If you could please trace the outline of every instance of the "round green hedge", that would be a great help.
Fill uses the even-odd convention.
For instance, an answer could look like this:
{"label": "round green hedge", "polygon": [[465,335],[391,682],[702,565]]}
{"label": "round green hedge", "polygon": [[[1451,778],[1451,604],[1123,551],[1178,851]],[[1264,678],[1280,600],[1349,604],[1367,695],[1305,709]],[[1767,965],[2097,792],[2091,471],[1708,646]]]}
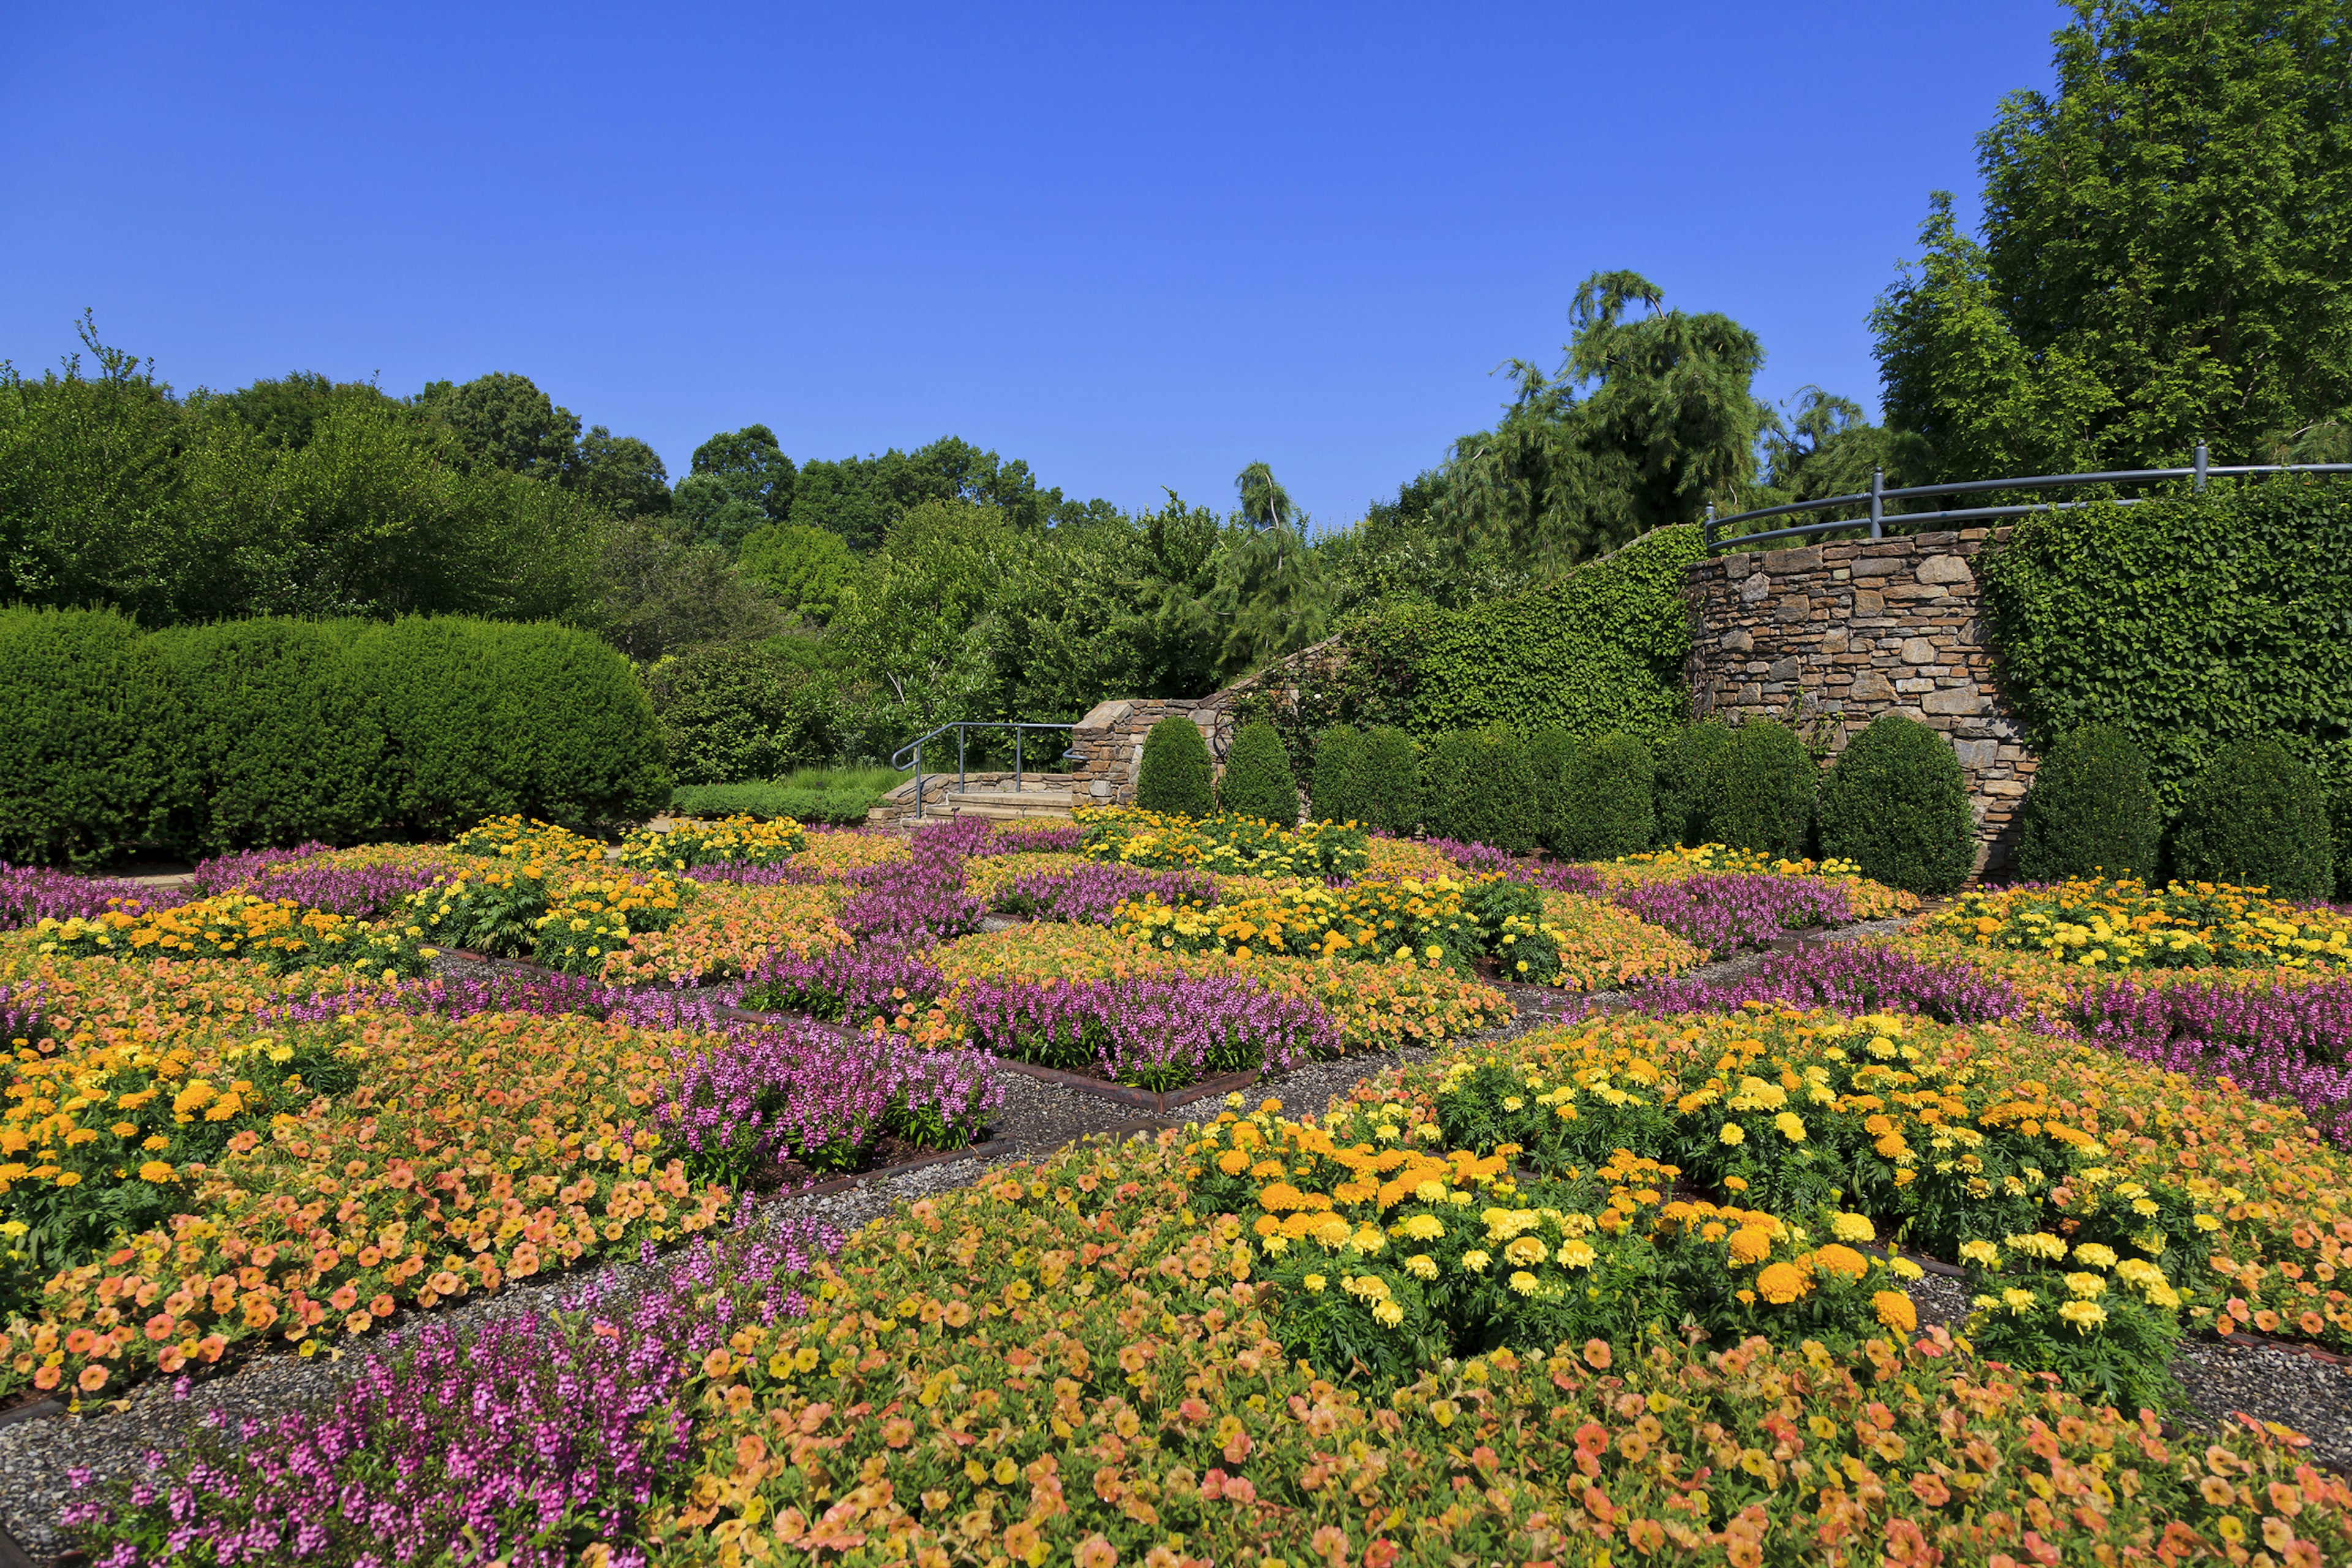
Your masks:
{"label": "round green hedge", "polygon": [[1362,778],[1365,751],[1364,732],[1351,725],[1340,724],[1324,731],[1316,740],[1310,785],[1311,808],[1317,820],[1341,823],[1362,820]]}
{"label": "round green hedge", "polygon": [[1808,847],[1818,771],[1803,743],[1790,728],[1770,719],[1754,718],[1728,735],[1707,774],[1704,813],[1706,840],[1790,858],[1801,858]]}
{"label": "round green hedge", "polygon": [[1649,745],[1634,736],[1616,733],[1573,746],[1567,755],[1547,846],[1559,858],[1579,860],[1612,859],[1649,848],[1655,834],[1654,765]]}
{"label": "round green hedge", "polygon": [[2326,799],[2315,776],[2276,741],[2252,740],[2226,744],[2194,778],[2175,835],[2174,858],[2177,874],[2185,879],[2265,887],[2275,898],[2311,899],[2328,897],[2334,886],[2333,848]]}
{"label": "round green hedge", "polygon": [[1299,817],[1299,796],[1286,751],[1278,734],[1271,723],[1255,722],[1241,726],[1230,747],[1219,791],[1224,813],[1266,820],[1286,828],[1297,826]]}
{"label": "round green hedge", "polygon": [[2162,839],[2159,806],[2146,752],[2118,725],[2095,724],[2082,727],[2059,739],[2041,763],[2021,813],[2016,870],[2027,880],[2052,881],[2094,875],[2154,877]]}
{"label": "round green hedge", "polygon": [[824,762],[833,752],[832,710],[825,683],[806,668],[782,638],[700,648],[658,665],[648,676],[649,694],[660,723],[670,770],[679,785],[723,784],[766,780]]}
{"label": "round green hedge", "polygon": [[1900,714],[1883,713],[1849,742],[1821,784],[1817,813],[1822,855],[1854,861],[1867,878],[1922,895],[1939,896],[1958,889],[1975,866],[1975,826],[1963,771],[1951,744],[1942,733]]}
{"label": "round green hedge", "polygon": [[1189,716],[1171,715],[1157,721],[1147,735],[1136,784],[1136,805],[1146,810],[1191,816],[1205,816],[1214,814],[1211,757],[1199,728]]}
{"label": "round green hedge", "polygon": [[1395,726],[1378,725],[1365,731],[1358,782],[1358,820],[1366,829],[1402,836],[1413,834],[1421,821],[1423,797],[1420,751],[1409,734]]}
{"label": "round green hedge", "polygon": [[1424,781],[1423,822],[1432,837],[1485,844],[1511,853],[1523,853],[1536,847],[1540,830],[1535,779],[1525,742],[1510,731],[1491,729],[1458,732],[1442,737],[1432,750]]}
{"label": "round green hedge", "polygon": [[192,851],[209,854],[257,846],[289,846],[312,839],[351,845],[381,832],[391,805],[382,713],[350,651],[351,635],[320,624],[274,616],[173,628],[154,635],[183,704],[181,721],[195,776],[190,809],[175,826],[174,839]]}
{"label": "round green hedge", "polygon": [[1661,848],[1696,845],[1710,841],[1706,817],[1712,773],[1732,732],[1721,721],[1710,719],[1678,731],[1658,756],[1654,784],[1654,846]]}
{"label": "round green hedge", "polygon": [[164,833],[175,810],[184,809],[191,784],[169,670],[159,649],[131,621],[111,610],[0,610],[0,860],[94,868]]}

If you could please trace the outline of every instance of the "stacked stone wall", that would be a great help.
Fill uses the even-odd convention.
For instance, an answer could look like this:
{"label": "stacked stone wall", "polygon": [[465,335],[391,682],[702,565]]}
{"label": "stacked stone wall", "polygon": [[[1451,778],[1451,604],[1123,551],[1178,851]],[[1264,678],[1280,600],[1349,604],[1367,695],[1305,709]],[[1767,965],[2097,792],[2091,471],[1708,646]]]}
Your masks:
{"label": "stacked stone wall", "polygon": [[1882,712],[1899,712],[1946,732],[1961,760],[1978,820],[1979,868],[2002,864],[2013,843],[2017,815],[2035,765],[1995,677],[1986,615],[1971,562],[2008,532],[1969,529],[1880,540],[1842,540],[1805,548],[1728,553],[1692,564],[1685,577],[1695,637],[1686,668],[1695,719],[1717,718],[1734,724],[1755,715],[1784,720],[1825,739],[1832,752]]}

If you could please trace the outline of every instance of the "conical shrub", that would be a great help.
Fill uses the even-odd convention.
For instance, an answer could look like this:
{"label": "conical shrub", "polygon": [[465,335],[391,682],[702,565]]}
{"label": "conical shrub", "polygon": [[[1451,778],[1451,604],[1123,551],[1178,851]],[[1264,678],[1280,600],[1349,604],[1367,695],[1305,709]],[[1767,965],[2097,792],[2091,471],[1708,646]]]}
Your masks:
{"label": "conical shrub", "polygon": [[1944,895],[1958,889],[1973,868],[1976,846],[1974,821],[1962,768],[1948,740],[1931,727],[1898,714],[1883,713],[1851,741],[1822,783],[1817,811],[1822,855],[1854,861],[1867,878],[1922,895]]}
{"label": "conical shrub", "polygon": [[1393,726],[1374,726],[1364,734],[1359,788],[1358,820],[1370,830],[1408,837],[1421,826],[1423,792],[1420,751],[1410,735]]}
{"label": "conical shrub", "polygon": [[2226,743],[2194,780],[2175,837],[2176,873],[2184,879],[2263,887],[2279,899],[2315,899],[2329,896],[2334,881],[2333,849],[2326,800],[2315,774],[2273,740],[2252,740]]}
{"label": "conical shrub", "polygon": [[1818,770],[1802,742],[1790,727],[1769,719],[1755,718],[1730,733],[1709,772],[1705,810],[1707,840],[1788,858],[1801,858],[1808,846]]}
{"label": "conical shrub", "polygon": [[1211,759],[1200,729],[1188,716],[1171,715],[1158,721],[1148,733],[1137,777],[1136,805],[1146,810],[1189,816],[1205,816],[1214,814]]}
{"label": "conical shrub", "polygon": [[1339,725],[1326,731],[1316,741],[1310,791],[1313,814],[1318,820],[1340,823],[1363,821],[1363,773],[1365,756],[1365,735],[1352,725]]}
{"label": "conical shrub", "polygon": [[2145,752],[2122,729],[2112,725],[2092,725],[2059,739],[2041,763],[2021,813],[2017,871],[2026,880],[2053,881],[2096,874],[2153,878],[2162,838],[2160,811]]}
{"label": "conical shrub", "polygon": [[1271,724],[1261,721],[1244,725],[1236,734],[1229,751],[1220,789],[1223,808],[1227,814],[1265,819],[1284,827],[1297,826],[1299,817],[1299,797],[1289,762],[1279,735]]}

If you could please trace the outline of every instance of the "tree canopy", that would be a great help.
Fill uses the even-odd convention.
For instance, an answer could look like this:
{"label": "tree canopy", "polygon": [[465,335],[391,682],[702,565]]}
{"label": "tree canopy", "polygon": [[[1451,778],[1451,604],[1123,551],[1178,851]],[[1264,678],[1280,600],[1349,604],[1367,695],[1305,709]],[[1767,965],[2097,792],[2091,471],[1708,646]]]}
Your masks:
{"label": "tree canopy", "polygon": [[1889,425],[1919,434],[1939,475],[1962,478],[2178,464],[2201,438],[2223,462],[2332,455],[2346,448],[2352,382],[2352,42],[2339,9],[2263,0],[2074,0],[2073,22],[2054,36],[2057,93],[2012,92],[1978,142],[1985,209],[1981,240],[1961,233],[1948,193],[1932,195],[1918,257],[1880,300],[1873,316]]}

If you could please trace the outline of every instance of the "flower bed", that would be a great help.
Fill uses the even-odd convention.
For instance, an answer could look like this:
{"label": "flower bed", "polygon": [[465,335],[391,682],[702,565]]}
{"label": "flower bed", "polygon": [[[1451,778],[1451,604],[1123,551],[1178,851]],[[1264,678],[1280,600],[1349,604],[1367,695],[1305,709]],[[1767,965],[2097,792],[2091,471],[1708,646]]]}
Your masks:
{"label": "flower bed", "polygon": [[688,817],[673,819],[667,831],[641,828],[625,837],[613,858],[624,865],[641,869],[683,872],[704,866],[720,864],[759,867],[779,864],[806,849],[806,837],[801,824],[788,817],[767,819],[736,816],[715,820]]}
{"label": "flower bed", "polygon": [[1224,894],[1223,879],[1192,870],[1151,871],[1123,865],[1110,865],[1066,855],[1018,855],[971,862],[967,876],[966,890],[999,910],[1024,918],[1111,925],[1124,905],[1147,900],[1173,909],[1200,909],[1215,903]]}
{"label": "flower bed", "polygon": [[89,919],[114,909],[139,913],[153,892],[142,884],[117,879],[89,877],[37,867],[15,867],[0,861],[0,929],[32,925],[43,920]]}
{"label": "flower bed", "polygon": [[178,906],[132,914],[118,908],[87,919],[42,920],[28,932],[37,952],[70,957],[113,956],[184,959],[244,956],[276,973],[322,966],[354,966],[393,976],[422,973],[434,952],[398,930],[380,930],[352,917],[306,908],[292,901],[231,892]]}
{"label": "flower bed", "polygon": [[1832,881],[1756,873],[1702,873],[1673,879],[1643,879],[1622,885],[1610,893],[1611,901],[1649,923],[1674,931],[1714,956],[1768,946],[1791,931],[1843,925],[1853,918],[1845,887]]}
{"label": "flower bed", "polygon": [[[20,1075],[9,1091],[16,1126],[30,1129],[66,1113],[45,1085],[71,1083],[90,1103],[73,1118],[106,1146],[111,1117],[143,1128],[160,1116],[203,1157],[121,1183],[163,1190],[167,1218],[132,1234],[102,1260],[68,1262],[40,1287],[37,1321],[20,1317],[0,1333],[0,1394],[25,1386],[98,1392],[123,1373],[215,1362],[236,1342],[271,1335],[297,1346],[363,1331],[388,1315],[579,1260],[709,1229],[733,1204],[727,1188],[692,1181],[677,1158],[658,1159],[646,1109],[698,1040],[581,1018],[496,1014],[460,1020],[377,1015],[286,1030],[283,1036],[162,1053],[87,1047],[47,1059],[45,1077]],[[314,1060],[342,1075],[339,1092],[311,1092],[325,1076],[274,1087],[262,1069]],[[30,1168],[8,1177],[12,1207],[18,1181],[78,1192]],[[204,1142],[227,1131],[216,1153]]]}
{"label": "flower bed", "polygon": [[2352,964],[2352,915],[2323,906],[2308,908],[2262,897],[2261,890],[2214,883],[2170,884],[2159,892],[2129,879],[2111,881],[2084,879],[1965,893],[1927,927],[1979,947],[2032,952],[2084,968],[2114,969],[2225,967],[2342,968]]}
{"label": "flower bed", "polygon": [[1084,835],[1083,853],[1095,859],[1153,869],[1188,868],[1224,875],[1326,878],[1356,876],[1364,870],[1370,859],[1368,836],[1359,827],[1323,823],[1286,829],[1260,818],[1222,816],[1197,818],[1157,814],[1129,807],[1080,807],[1073,814]]}
{"label": "flower bed", "polygon": [[683,984],[736,979],[788,957],[809,957],[846,943],[852,939],[835,919],[842,899],[838,888],[777,883],[766,886],[697,880],[699,890],[677,921],[658,930],[630,934],[625,947],[604,956],[600,973],[614,984]]}
{"label": "flower bed", "polygon": [[1383,963],[1393,958],[1441,960],[1460,966],[1483,949],[1478,919],[1466,901],[1465,883],[1447,878],[1425,883],[1357,880],[1341,887],[1301,887],[1227,900],[1213,907],[1175,906],[1150,895],[1119,910],[1113,929],[1139,946],[1175,952],[1354,958]]}
{"label": "flower bed", "polygon": [[1284,1069],[1338,1052],[1339,1037],[1322,1007],[1299,994],[1274,990],[1236,973],[1193,975],[1140,974],[1047,986],[982,977],[958,985],[950,1005],[968,1037],[988,1050],[1046,1066],[1097,1072],[1108,1081],[1164,1091],[1180,1089],[1223,1073]]}
{"label": "flower bed", "polygon": [[1554,984],[1582,991],[1608,989],[1679,975],[1702,962],[1706,954],[1684,938],[1602,901],[1576,893],[1554,891],[1542,896],[1543,919],[1558,954]]}

